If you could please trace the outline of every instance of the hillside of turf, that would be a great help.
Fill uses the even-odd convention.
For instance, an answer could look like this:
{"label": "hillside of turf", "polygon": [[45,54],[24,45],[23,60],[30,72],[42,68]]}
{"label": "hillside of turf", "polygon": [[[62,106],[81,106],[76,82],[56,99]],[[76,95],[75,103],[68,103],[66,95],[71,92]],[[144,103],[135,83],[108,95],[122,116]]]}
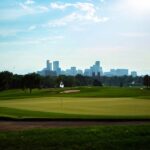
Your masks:
{"label": "hillside of turf", "polygon": [[[73,88],[67,88],[61,89],[57,88],[47,89],[35,89],[30,95],[29,91],[17,90],[11,90],[0,92],[0,117],[23,118],[81,118],[86,119],[90,118],[109,119],[119,119],[123,118],[130,119],[146,119],[150,118],[150,90],[142,88],[134,88],[104,87],[77,87]],[[73,93],[61,93],[67,90],[78,90],[81,92]]]}
{"label": "hillside of turf", "polygon": [[45,97],[41,98],[30,98],[26,99],[6,100],[1,100],[0,105],[0,116],[7,116],[21,118],[41,117],[44,118],[145,118],[150,118],[150,101],[146,99],[124,98],[89,98],[69,97]]}
{"label": "hillside of turf", "polygon": [[[113,98],[122,97],[130,97],[143,98],[150,99],[150,89],[142,88],[139,87],[135,88],[123,87],[125,88],[115,87],[76,87],[72,88],[66,88],[62,89],[58,88],[44,89],[38,90],[40,89],[34,89],[32,93],[30,95],[29,91],[17,90],[12,90],[4,91],[0,92],[0,100],[15,99],[33,98],[44,97],[103,97]],[[60,93],[66,90],[71,90],[80,90],[80,92],[76,93]]]}

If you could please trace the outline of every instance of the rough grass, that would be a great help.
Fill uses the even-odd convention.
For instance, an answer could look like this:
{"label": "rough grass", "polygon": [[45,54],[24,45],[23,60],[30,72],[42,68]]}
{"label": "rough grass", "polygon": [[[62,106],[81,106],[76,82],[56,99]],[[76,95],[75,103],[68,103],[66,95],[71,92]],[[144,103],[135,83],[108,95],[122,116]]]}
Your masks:
{"label": "rough grass", "polygon": [[140,125],[138,126],[104,126],[94,127],[76,128],[72,128],[50,129],[41,129],[25,131],[9,132],[0,132],[0,148],[3,150],[30,150],[34,149],[39,150],[83,150],[87,149],[90,150],[149,150],[150,148],[150,125]]}
{"label": "rough grass", "polygon": [[[150,101],[146,99],[123,98],[76,98],[56,97],[45,97],[41,98],[37,98],[10,100],[1,100],[0,105],[1,109],[0,110],[0,115],[3,116],[7,116],[12,115],[15,117],[34,117],[39,115],[39,117],[48,117],[52,118],[56,117],[60,118],[64,117],[74,117],[76,116],[80,118],[80,117],[87,116],[104,117],[109,117],[109,116],[113,117],[138,118],[150,118]],[[25,113],[23,116],[23,112]],[[16,111],[14,110],[17,109]]]}

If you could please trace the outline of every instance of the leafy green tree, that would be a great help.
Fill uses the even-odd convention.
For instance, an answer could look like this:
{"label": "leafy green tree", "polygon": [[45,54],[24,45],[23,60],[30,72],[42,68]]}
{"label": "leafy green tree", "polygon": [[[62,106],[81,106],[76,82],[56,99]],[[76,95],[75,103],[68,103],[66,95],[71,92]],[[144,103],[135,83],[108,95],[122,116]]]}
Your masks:
{"label": "leafy green tree", "polygon": [[45,77],[41,77],[41,88],[54,88],[56,83],[56,77],[52,76],[47,76]]}
{"label": "leafy green tree", "polygon": [[94,79],[93,84],[93,86],[102,86],[102,84],[100,80],[96,79]]}
{"label": "leafy green tree", "polygon": [[150,76],[149,75],[145,75],[143,81],[145,86],[148,88],[150,87]]}
{"label": "leafy green tree", "polygon": [[64,82],[63,82],[66,88],[67,87],[71,87],[76,86],[75,81],[75,77],[71,76],[67,76],[64,78]]}
{"label": "leafy green tree", "polygon": [[13,77],[13,73],[6,71],[2,72],[0,72],[0,90],[6,90],[11,88],[12,79]]}
{"label": "leafy green tree", "polygon": [[22,83],[23,75],[19,75],[15,74],[16,75],[13,75],[11,86],[12,89],[21,89],[22,87]]}
{"label": "leafy green tree", "polygon": [[76,75],[75,78],[77,87],[78,86],[82,86],[86,85],[85,77],[81,75]]}
{"label": "leafy green tree", "polygon": [[25,75],[23,79],[24,88],[27,89],[25,88],[29,89],[31,95],[32,92],[32,89],[36,88],[40,88],[41,78],[38,74],[32,73]]}
{"label": "leafy green tree", "polygon": [[75,77],[73,76],[68,76],[62,75],[58,77],[57,76],[56,83],[57,85],[60,84],[61,80],[62,81],[65,87],[71,87],[76,86]]}

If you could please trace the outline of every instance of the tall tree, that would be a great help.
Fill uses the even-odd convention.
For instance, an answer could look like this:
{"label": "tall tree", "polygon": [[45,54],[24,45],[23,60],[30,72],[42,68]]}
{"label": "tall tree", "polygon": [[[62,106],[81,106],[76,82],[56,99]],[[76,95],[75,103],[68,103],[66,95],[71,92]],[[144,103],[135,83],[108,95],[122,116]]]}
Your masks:
{"label": "tall tree", "polygon": [[145,75],[143,81],[145,86],[148,88],[150,87],[150,76],[149,75]]}
{"label": "tall tree", "polygon": [[26,89],[26,88],[30,90],[30,94],[32,91],[32,89],[36,88],[40,88],[41,77],[37,74],[33,73],[31,73],[26,75],[25,75],[23,79],[24,88]]}
{"label": "tall tree", "polygon": [[93,84],[93,86],[102,86],[102,84],[100,80],[96,79],[94,79]]}
{"label": "tall tree", "polygon": [[15,74],[16,75],[13,75],[12,83],[11,84],[11,88],[14,89],[21,89],[22,87],[22,83],[23,75],[19,75]]}
{"label": "tall tree", "polygon": [[10,89],[13,76],[13,73],[6,71],[2,72],[0,72],[0,90],[5,90]]}

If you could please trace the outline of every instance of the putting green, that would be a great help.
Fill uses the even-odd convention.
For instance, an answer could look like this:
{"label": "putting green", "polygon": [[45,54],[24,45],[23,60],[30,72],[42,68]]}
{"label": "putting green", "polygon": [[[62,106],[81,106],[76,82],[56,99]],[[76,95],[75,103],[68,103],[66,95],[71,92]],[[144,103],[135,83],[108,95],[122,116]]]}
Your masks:
{"label": "putting green", "polygon": [[140,116],[145,116],[150,117],[150,101],[145,99],[125,98],[74,98],[54,97],[45,97],[41,98],[22,99],[12,100],[1,100],[0,103],[0,107],[14,108],[18,109],[34,111],[47,112],[59,113],[70,114],[91,115],[110,116],[129,116],[133,117]]}

